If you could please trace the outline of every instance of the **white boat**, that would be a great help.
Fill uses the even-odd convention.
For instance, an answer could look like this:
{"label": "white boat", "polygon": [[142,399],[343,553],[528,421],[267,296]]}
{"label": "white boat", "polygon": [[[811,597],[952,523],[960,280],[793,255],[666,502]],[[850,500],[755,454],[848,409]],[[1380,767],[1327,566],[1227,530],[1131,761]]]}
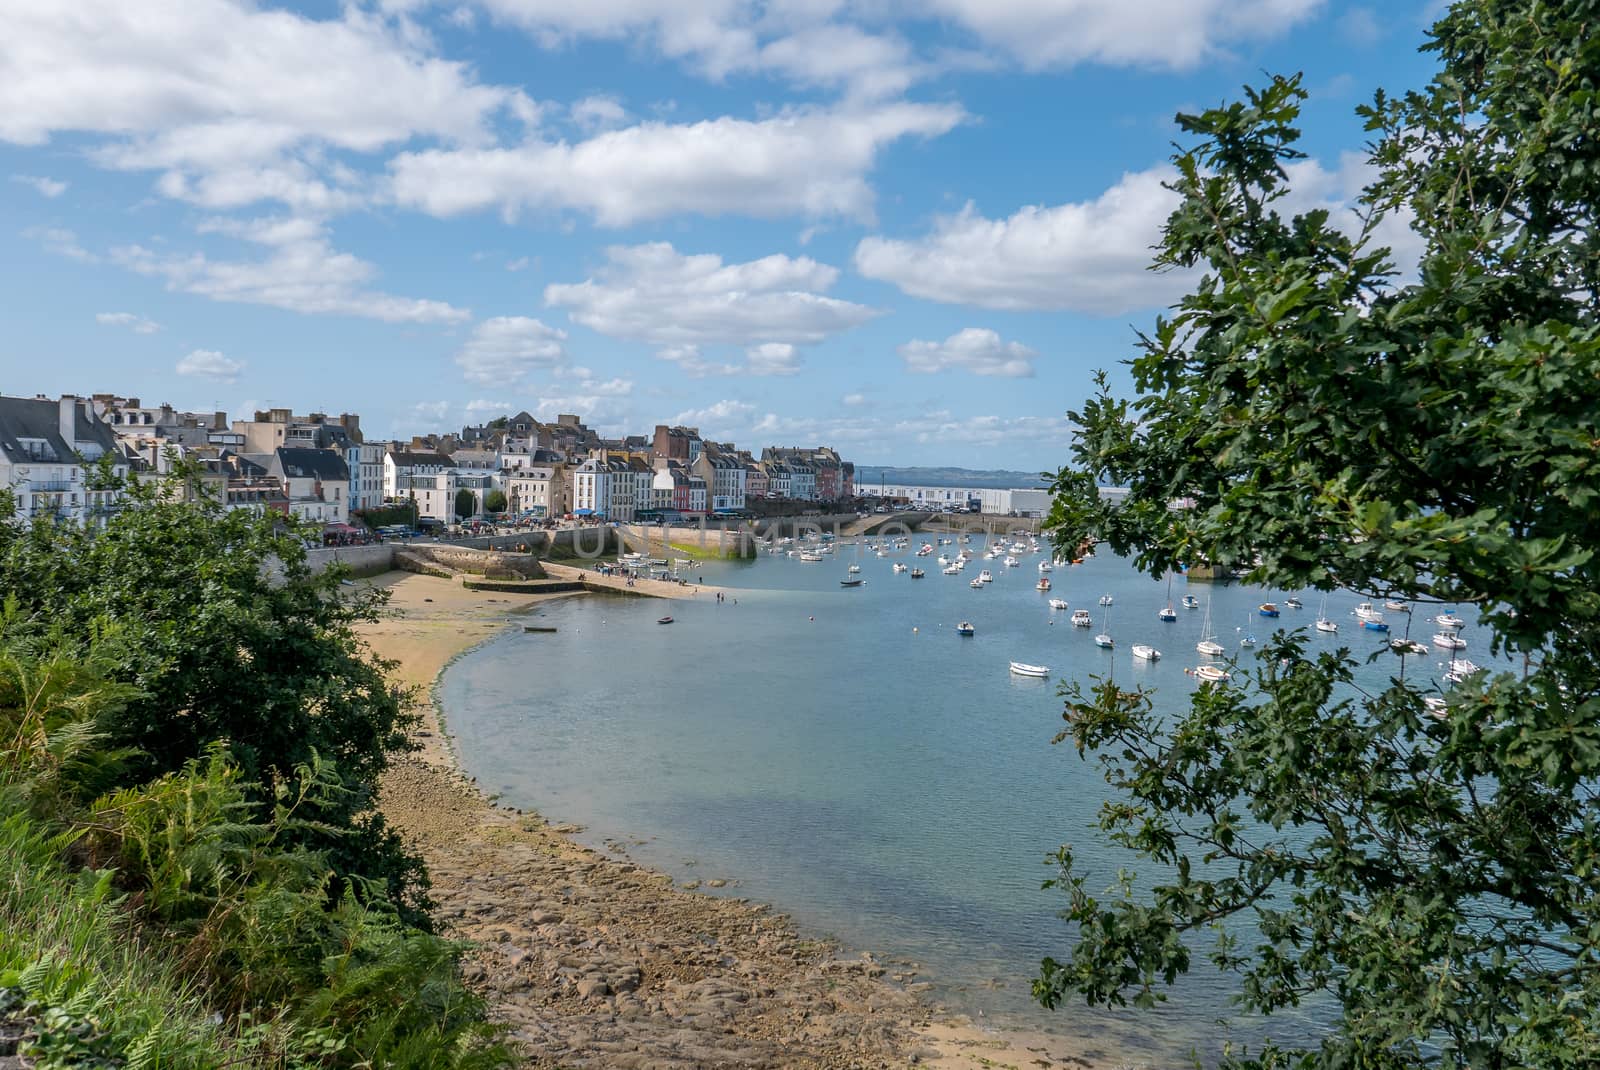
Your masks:
{"label": "white boat", "polygon": [[1055,610],[1065,610],[1069,608],[1069,604],[1067,600],[1058,598],[1051,598],[1048,603],[1050,609]]}
{"label": "white boat", "polygon": [[1144,644],[1134,644],[1131,649],[1134,658],[1151,661],[1158,660],[1161,656],[1160,652],[1151,646]]}
{"label": "white boat", "polygon": [[1102,606],[1111,606],[1114,602],[1113,596],[1110,593],[1100,596],[1099,603]]}
{"label": "white boat", "polygon": [[979,573],[978,580],[983,583],[988,583],[993,581],[993,576],[990,570],[984,569]]}
{"label": "white boat", "polygon": [[1405,600],[1395,599],[1384,602],[1384,608],[1388,611],[1410,613],[1410,606]]}
{"label": "white boat", "polygon": [[1009,665],[1010,672],[1015,675],[1034,678],[1045,678],[1049,676],[1049,667],[1011,661]]}
{"label": "white boat", "polygon": [[1363,602],[1358,605],[1353,612],[1355,616],[1364,621],[1382,622],[1382,612],[1375,609],[1371,602]]}
{"label": "white boat", "polygon": [[1230,679],[1229,675],[1225,670],[1213,665],[1201,665],[1192,670],[1193,675],[1207,682],[1221,682]]}
{"label": "white boat", "polygon": [[852,574],[861,572],[861,565],[856,564],[852,564],[848,566],[847,572]]}
{"label": "white boat", "polygon": [[1185,609],[1192,610],[1200,607],[1199,599],[1192,595],[1184,595],[1181,600],[1181,604]]}
{"label": "white boat", "polygon": [[[1109,649],[1114,646],[1114,640],[1109,634],[1108,624],[1109,616],[1109,608],[1107,608],[1103,617],[1101,633],[1095,636],[1094,642],[1101,648]],[[1106,599],[1102,599],[1103,604]]]}
{"label": "white boat", "polygon": [[1440,632],[1433,635],[1432,639],[1433,645],[1447,649],[1465,649],[1468,643],[1453,632]]}
{"label": "white boat", "polygon": [[949,557],[941,554],[937,559],[938,563],[942,566],[951,564],[952,563]]}
{"label": "white boat", "polygon": [[969,637],[975,635],[975,628],[969,621],[961,621],[957,626],[956,631],[960,635]]}
{"label": "white boat", "polygon": [[822,561],[822,555],[814,552],[807,551],[799,554],[799,560],[813,563]]}
{"label": "white boat", "polygon": [[1072,625],[1078,627],[1088,627],[1092,626],[1092,617],[1086,609],[1078,609],[1072,614],[1071,621]]}
{"label": "white boat", "polygon": [[970,582],[969,586],[974,589],[981,589],[986,585],[979,579],[974,579]]}
{"label": "white boat", "polygon": [[961,570],[958,566],[950,565],[941,570],[943,574],[950,575],[955,575],[959,574]]}
{"label": "white boat", "polygon": [[1210,599],[1208,598],[1205,615],[1202,626],[1202,636],[1195,649],[1200,653],[1207,656],[1222,656],[1225,652],[1225,648],[1217,642],[1214,629],[1212,625]]}
{"label": "white boat", "polygon": [[1443,627],[1450,628],[1459,628],[1464,626],[1465,620],[1449,612],[1432,617],[1433,622]]}
{"label": "white boat", "polygon": [[1016,557],[1012,556],[1007,556],[1003,562],[1006,567],[1018,567],[1020,563]]}
{"label": "white boat", "polygon": [[1053,567],[1048,560],[1039,562],[1038,567],[1039,572],[1044,573],[1052,571]]}
{"label": "white boat", "polygon": [[1459,683],[1484,669],[1467,659],[1450,659],[1445,676],[1446,680],[1453,683]]}
{"label": "white boat", "polygon": [[886,558],[888,555],[888,551],[879,549],[876,553],[876,557],[881,558]]}
{"label": "white boat", "polygon": [[908,566],[901,562],[895,562],[892,568],[892,571],[897,574],[907,572]]}
{"label": "white boat", "polygon": [[1041,576],[1036,585],[1036,589],[1043,592],[1051,590],[1052,585],[1049,578]]}
{"label": "white boat", "polygon": [[1316,630],[1328,633],[1335,633],[1339,630],[1337,623],[1326,617],[1326,610],[1327,596],[1324,595],[1319,611],[1318,618],[1315,623]]}
{"label": "white boat", "polygon": [[1392,639],[1389,646],[1395,653],[1405,655],[1422,655],[1428,653],[1428,648],[1419,642],[1407,639]]}

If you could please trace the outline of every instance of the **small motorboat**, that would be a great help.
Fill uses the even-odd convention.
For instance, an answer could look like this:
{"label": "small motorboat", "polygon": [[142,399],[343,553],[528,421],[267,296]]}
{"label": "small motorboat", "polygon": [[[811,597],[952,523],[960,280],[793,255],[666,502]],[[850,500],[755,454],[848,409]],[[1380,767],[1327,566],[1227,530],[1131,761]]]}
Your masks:
{"label": "small motorboat", "polygon": [[961,568],[956,565],[949,565],[941,570],[944,575],[955,575],[961,573]]}
{"label": "small motorboat", "polygon": [[1193,675],[1204,681],[1213,683],[1226,681],[1231,678],[1226,671],[1214,665],[1201,665],[1191,670]]}
{"label": "small motorboat", "polygon": [[1114,602],[1113,595],[1109,594],[1102,595],[1099,600],[1099,605],[1104,606],[1111,606]]}
{"label": "small motorboat", "polygon": [[1328,633],[1335,633],[1339,630],[1337,623],[1325,617],[1319,617],[1315,623],[1316,630]]}
{"label": "small motorboat", "polygon": [[847,572],[851,574],[859,573],[861,570],[861,566],[857,564],[852,564],[847,568]]}
{"label": "small motorboat", "polygon": [[1240,639],[1240,646],[1248,648],[1256,646],[1257,640],[1253,633],[1247,633]]}
{"label": "small motorboat", "polygon": [[1432,621],[1442,627],[1449,628],[1459,628],[1464,626],[1465,620],[1449,612],[1435,616]]}
{"label": "small motorboat", "polygon": [[1113,638],[1108,633],[1102,633],[1095,636],[1094,640],[1097,646],[1107,649],[1113,648],[1114,644]]}
{"label": "small motorboat", "polygon": [[1198,598],[1192,595],[1185,595],[1181,600],[1181,604],[1185,609],[1192,610],[1197,609],[1201,606]]}
{"label": "small motorboat", "polygon": [[1384,608],[1390,611],[1407,613],[1411,612],[1409,603],[1404,600],[1396,599],[1384,602]]}
{"label": "small motorboat", "polygon": [[1443,720],[1447,715],[1447,703],[1445,699],[1439,696],[1424,696],[1423,702],[1426,712],[1436,719]]}
{"label": "small motorboat", "polygon": [[969,582],[970,587],[974,589],[983,589],[985,585],[981,580],[976,578]]}
{"label": "small motorboat", "polygon": [[1048,591],[1052,589],[1051,581],[1046,577],[1041,577],[1036,584],[1036,589],[1040,591]]}
{"label": "small motorboat", "polygon": [[1355,616],[1362,620],[1382,620],[1382,615],[1380,611],[1376,610],[1370,602],[1363,602],[1358,605],[1353,612]]}
{"label": "small motorboat", "polygon": [[969,637],[975,635],[975,629],[972,623],[966,621],[962,621],[957,625],[956,630],[959,635]]}
{"label": "small motorboat", "polygon": [[1164,622],[1175,622],[1178,617],[1173,607],[1169,604],[1162,609],[1158,611],[1158,619]]}
{"label": "small motorboat", "polygon": [[1058,598],[1051,598],[1048,603],[1049,607],[1053,610],[1065,610],[1069,608],[1069,604],[1067,600]]}
{"label": "small motorboat", "polygon": [[1074,627],[1088,627],[1092,626],[1092,617],[1086,609],[1079,609],[1073,612],[1070,622]]}
{"label": "small motorboat", "polygon": [[1303,608],[1303,602],[1299,599],[1295,597],[1291,597],[1285,600],[1284,605],[1288,608],[1298,610]]}
{"label": "small motorboat", "polygon": [[799,560],[803,562],[814,563],[822,561],[822,554],[808,551],[799,554]]}
{"label": "small motorboat", "polygon": [[893,566],[893,572],[896,574],[907,572],[908,566],[901,562],[896,562]]}
{"label": "small motorboat", "polygon": [[1007,556],[1004,560],[1003,564],[1007,567],[1018,567],[1020,563],[1016,557],[1012,556]]}
{"label": "small motorboat", "polygon": [[1258,608],[1259,615],[1266,618],[1278,618],[1280,613],[1276,605],[1270,602],[1266,602],[1261,604]]}
{"label": "small motorboat", "polygon": [[1047,573],[1053,570],[1053,567],[1049,560],[1045,560],[1038,563],[1038,571],[1041,573]]}
{"label": "small motorboat", "polygon": [[1049,667],[1011,661],[1009,665],[1010,672],[1015,675],[1033,678],[1045,678],[1049,676]]}
{"label": "small motorboat", "polygon": [[983,569],[978,576],[979,581],[986,584],[993,581],[993,576],[989,569]]}
{"label": "small motorboat", "polygon": [[924,578],[925,574],[924,570],[920,568],[913,568],[910,573],[910,578],[915,579]]}
{"label": "small motorboat", "polygon": [[1466,659],[1450,659],[1444,679],[1452,683],[1461,683],[1471,676],[1482,671],[1482,667]]}
{"label": "small motorboat", "polygon": [[1223,656],[1226,652],[1224,647],[1213,639],[1204,639],[1197,643],[1196,650],[1200,653],[1207,656]]}
{"label": "small motorboat", "polygon": [[1161,656],[1160,652],[1156,649],[1146,644],[1134,644],[1131,649],[1133,657],[1137,659],[1151,661],[1159,660]]}
{"label": "small motorboat", "polygon": [[669,615],[667,616],[663,616],[658,619],[656,623],[659,625],[665,625],[674,623],[674,618]]}
{"label": "small motorboat", "polygon": [[1433,645],[1446,649],[1466,649],[1467,643],[1459,635],[1453,632],[1438,632],[1432,638]]}
{"label": "small motorboat", "polygon": [[1407,639],[1392,639],[1389,644],[1392,651],[1402,655],[1421,655],[1428,653],[1428,648],[1419,642]]}
{"label": "small motorboat", "polygon": [[840,581],[841,587],[858,587],[864,584],[866,580],[859,578],[848,578]]}
{"label": "small motorboat", "polygon": [[1361,624],[1362,629],[1387,633],[1389,630],[1389,625],[1381,619],[1362,619]]}

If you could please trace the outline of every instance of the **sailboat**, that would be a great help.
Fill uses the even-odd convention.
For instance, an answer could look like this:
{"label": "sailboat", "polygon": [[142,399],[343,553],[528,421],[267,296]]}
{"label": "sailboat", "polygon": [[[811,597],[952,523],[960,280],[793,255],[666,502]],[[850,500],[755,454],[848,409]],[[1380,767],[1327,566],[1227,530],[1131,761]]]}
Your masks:
{"label": "sailboat", "polygon": [[1103,618],[1102,627],[1102,632],[1095,636],[1094,640],[1098,647],[1109,649],[1113,647],[1114,643],[1113,639],[1109,634],[1108,624],[1109,616],[1109,608],[1107,608]]}
{"label": "sailboat", "polygon": [[[1257,641],[1255,635],[1248,628],[1238,629],[1244,633],[1240,643],[1240,647],[1254,647]],[[1247,613],[1247,627],[1250,621]]]}
{"label": "sailboat", "polygon": [[1327,595],[1324,594],[1315,625],[1316,630],[1329,633],[1334,633],[1338,631],[1338,624],[1326,617],[1326,609]]}
{"label": "sailboat", "polygon": [[1209,656],[1220,656],[1225,653],[1225,649],[1220,643],[1216,642],[1214,630],[1212,626],[1210,599],[1208,597],[1202,628],[1202,638],[1197,644],[1196,648],[1199,653]]}
{"label": "sailboat", "polygon": [[1172,601],[1172,593],[1173,573],[1169,568],[1168,577],[1167,600],[1165,607],[1158,612],[1158,618],[1165,622],[1176,622],[1177,616]]}

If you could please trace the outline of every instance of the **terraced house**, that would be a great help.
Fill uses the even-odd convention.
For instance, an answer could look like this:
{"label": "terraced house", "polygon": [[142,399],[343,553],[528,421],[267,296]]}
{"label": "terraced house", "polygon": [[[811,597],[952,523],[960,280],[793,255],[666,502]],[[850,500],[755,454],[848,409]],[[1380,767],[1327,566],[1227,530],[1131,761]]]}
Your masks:
{"label": "terraced house", "polygon": [[53,400],[45,397],[25,398],[0,396],[0,486],[13,494],[14,516],[26,523],[48,521],[87,524],[101,524],[121,504],[121,490],[95,487],[92,469],[96,462],[109,455],[112,472],[120,478],[129,475],[130,463],[119,449],[115,431],[97,415],[91,401],[68,395]]}

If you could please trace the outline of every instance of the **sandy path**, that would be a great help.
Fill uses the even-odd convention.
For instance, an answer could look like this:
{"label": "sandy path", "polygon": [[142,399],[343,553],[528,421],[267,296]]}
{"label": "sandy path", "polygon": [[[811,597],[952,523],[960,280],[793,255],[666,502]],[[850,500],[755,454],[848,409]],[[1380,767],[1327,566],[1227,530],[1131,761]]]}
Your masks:
{"label": "sandy path", "polygon": [[[702,895],[674,887],[669,877],[577,845],[565,835],[579,831],[489,803],[456,768],[431,702],[424,702],[419,751],[400,760],[386,777],[381,805],[388,819],[427,860],[444,929],[478,944],[466,971],[523,1045],[529,1067],[610,1067],[658,1070],[933,1066],[953,1070],[1091,1065],[1061,1050],[1059,1039],[986,1032],[925,1002],[912,965],[846,956],[822,942],[803,940],[787,919],[743,900]],[[395,677],[427,693],[448,661],[507,626],[517,611],[561,595],[521,596],[466,591],[451,580],[393,572],[370,583],[390,589],[392,600],[385,619],[362,630],[376,653],[397,662]]]}

